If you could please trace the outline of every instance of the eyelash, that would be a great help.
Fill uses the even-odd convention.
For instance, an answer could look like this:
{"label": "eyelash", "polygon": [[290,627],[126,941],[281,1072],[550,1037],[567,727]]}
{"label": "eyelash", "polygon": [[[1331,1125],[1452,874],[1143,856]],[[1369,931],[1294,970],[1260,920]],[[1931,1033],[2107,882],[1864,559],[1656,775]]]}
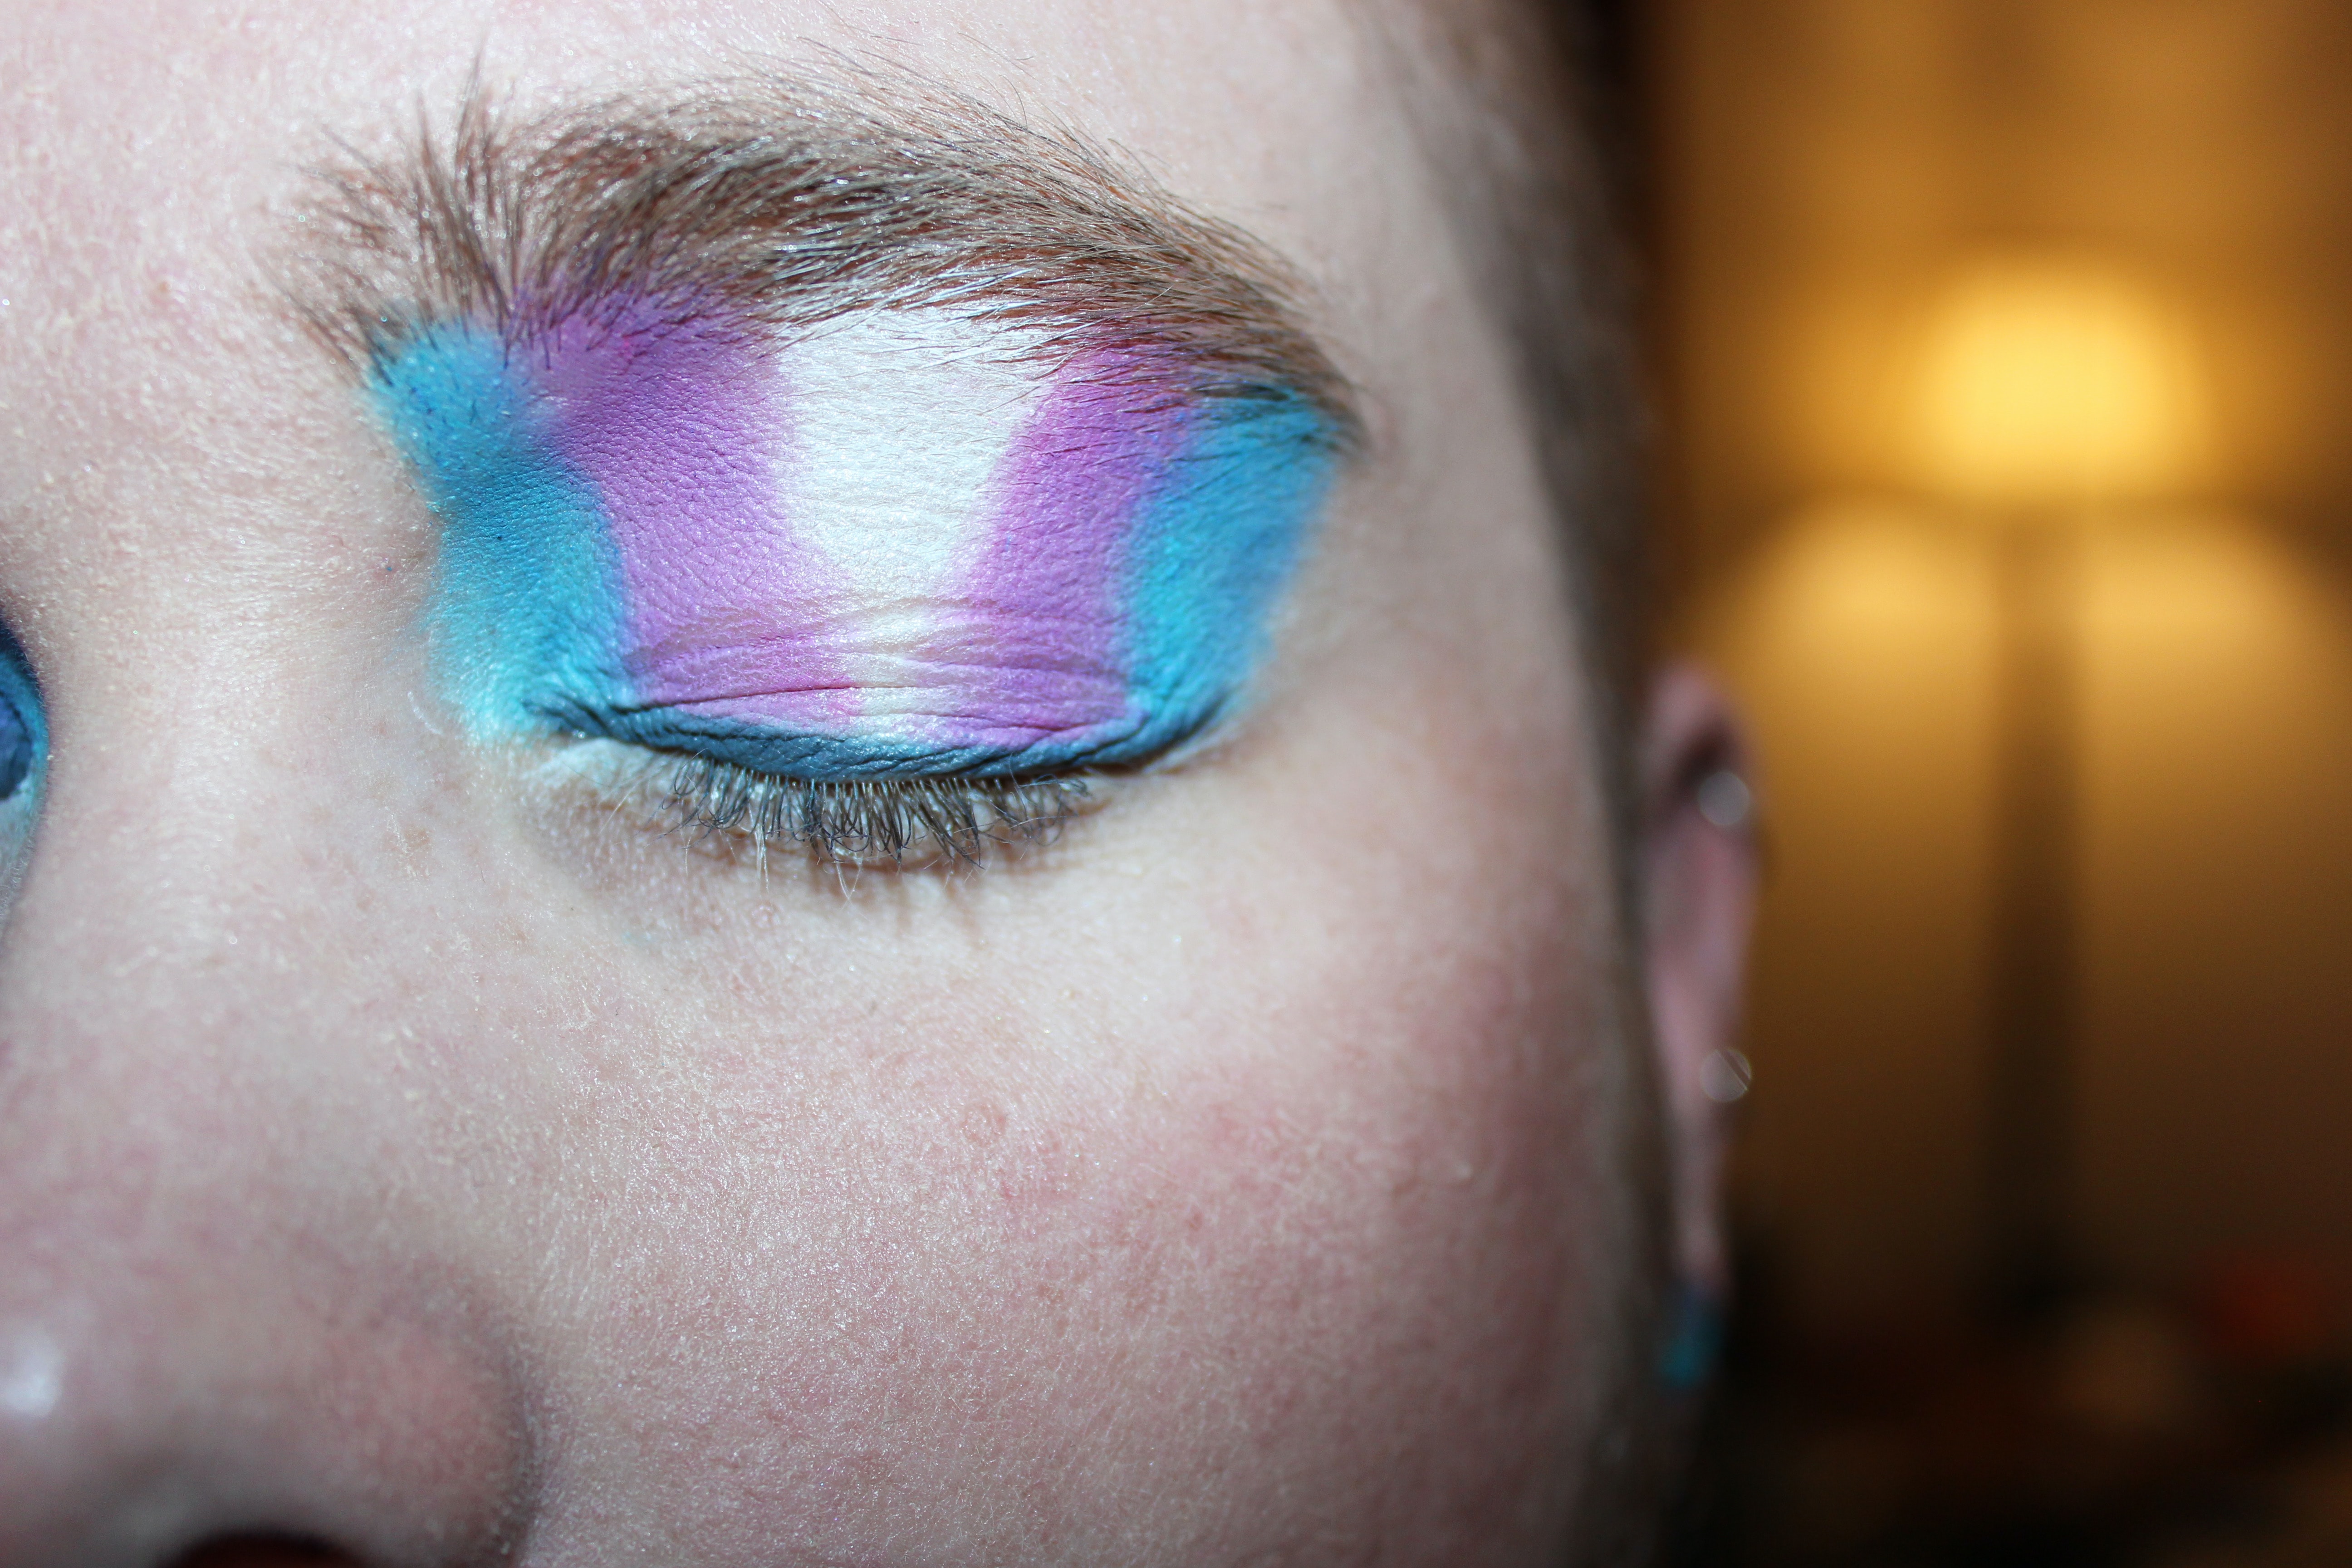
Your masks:
{"label": "eyelash", "polygon": [[1071,818],[1097,802],[1089,778],[1077,774],[995,778],[950,775],[825,781],[789,778],[702,756],[647,752],[637,766],[638,784],[671,830],[700,839],[735,839],[759,857],[785,847],[805,851],[823,863],[844,865],[979,865],[1003,852],[1043,846],[1055,840]]}

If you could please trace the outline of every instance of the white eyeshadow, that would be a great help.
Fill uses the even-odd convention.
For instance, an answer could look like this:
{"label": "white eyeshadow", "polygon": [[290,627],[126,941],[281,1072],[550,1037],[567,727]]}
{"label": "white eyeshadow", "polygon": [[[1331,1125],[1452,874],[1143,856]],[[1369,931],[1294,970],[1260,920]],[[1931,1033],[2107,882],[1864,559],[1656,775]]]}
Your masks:
{"label": "white eyeshadow", "polygon": [[1045,394],[1048,374],[1034,363],[1013,363],[1022,337],[940,311],[864,312],[828,325],[784,353],[779,364],[786,442],[776,471],[782,512],[800,544],[838,561],[850,580],[872,585],[884,600],[919,599],[940,589],[987,519],[990,485],[1003,455]]}

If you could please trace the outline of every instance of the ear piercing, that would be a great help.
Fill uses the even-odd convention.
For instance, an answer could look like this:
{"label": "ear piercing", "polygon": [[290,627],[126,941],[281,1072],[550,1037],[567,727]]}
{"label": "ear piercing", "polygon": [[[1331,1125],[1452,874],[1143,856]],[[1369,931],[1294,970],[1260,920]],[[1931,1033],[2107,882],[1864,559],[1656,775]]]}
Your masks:
{"label": "ear piercing", "polygon": [[1717,1293],[1694,1282],[1685,1281],[1677,1291],[1672,1308],[1673,1317],[1660,1346],[1655,1373],[1658,1382],[1673,1394],[1695,1394],[1709,1381],[1720,1357],[1725,1330],[1725,1303]]}
{"label": "ear piercing", "polygon": [[1696,796],[1699,814],[1711,825],[1724,831],[1737,831],[1748,826],[1754,812],[1753,790],[1741,774],[1727,766],[1708,773],[1696,784]]}
{"label": "ear piercing", "polygon": [[1753,1068],[1748,1058],[1738,1049],[1727,1047],[1713,1050],[1702,1062],[1699,1069],[1700,1086],[1708,1100],[1718,1104],[1731,1104],[1744,1098],[1753,1084]]}

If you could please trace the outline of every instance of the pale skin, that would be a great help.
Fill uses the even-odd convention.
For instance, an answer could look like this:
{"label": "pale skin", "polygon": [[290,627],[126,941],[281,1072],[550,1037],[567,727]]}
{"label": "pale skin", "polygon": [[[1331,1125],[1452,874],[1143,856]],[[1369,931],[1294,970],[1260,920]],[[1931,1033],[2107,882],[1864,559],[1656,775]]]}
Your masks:
{"label": "pale skin", "polygon": [[[1721,1286],[1711,1198],[1718,1130],[1698,1069],[1731,1031],[1751,870],[1745,842],[1691,807],[1692,768],[1729,743],[1721,704],[1689,676],[1663,682],[1643,748],[1654,934],[1640,972],[1655,1039],[1612,1020],[1622,978],[1588,693],[1523,411],[1394,84],[1344,12],[1317,4],[532,5],[11,5],[0,33],[0,598],[45,689],[54,751],[36,847],[0,957],[0,1564],[160,1564],[224,1539],[210,1563],[285,1560],[275,1534],[383,1564],[1542,1563],[1573,1532],[1599,1394],[1628,1374],[1614,1313],[1629,1277],[1631,1079],[1654,1074],[1673,1154],[1674,1266],[1704,1289]],[[295,324],[269,280],[329,139],[380,147],[481,79],[527,107],[826,58],[860,50],[1120,147],[1189,204],[1252,231],[1307,279],[1309,325],[1360,390],[1371,437],[1336,495],[1251,711],[1200,759],[1125,787],[1045,852],[970,873],[754,868],[684,846],[547,782],[532,758],[469,742],[435,697],[420,632],[436,527],[341,369]]]}

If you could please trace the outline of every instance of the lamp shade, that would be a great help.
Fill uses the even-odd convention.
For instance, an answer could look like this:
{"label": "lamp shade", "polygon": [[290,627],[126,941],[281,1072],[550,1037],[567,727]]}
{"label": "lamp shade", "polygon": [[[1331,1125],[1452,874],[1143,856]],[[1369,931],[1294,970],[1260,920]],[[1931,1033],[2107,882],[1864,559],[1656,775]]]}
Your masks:
{"label": "lamp shade", "polygon": [[2110,263],[2079,257],[1995,257],[1956,272],[1930,309],[1919,363],[1916,433],[1921,476],[1930,490],[1969,502],[2003,508],[2072,506],[2176,495],[2200,480],[2207,459],[2206,408],[2189,335],[2178,311],[2145,282]]}

